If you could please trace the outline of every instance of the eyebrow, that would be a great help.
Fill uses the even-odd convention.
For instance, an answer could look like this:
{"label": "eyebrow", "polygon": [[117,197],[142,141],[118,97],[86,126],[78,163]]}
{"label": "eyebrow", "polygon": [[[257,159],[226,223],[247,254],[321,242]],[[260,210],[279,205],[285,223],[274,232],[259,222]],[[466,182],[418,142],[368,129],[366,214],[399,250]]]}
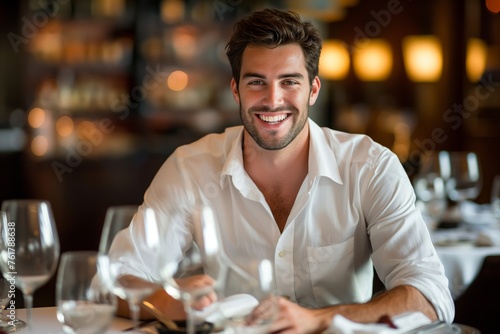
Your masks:
{"label": "eyebrow", "polygon": [[[298,73],[290,73],[288,74],[282,74],[278,76],[279,79],[290,78],[296,78],[301,79],[305,77],[302,74]],[[244,79],[247,78],[260,78],[265,79],[265,76],[261,74],[257,73],[250,72],[243,74],[242,78]]]}

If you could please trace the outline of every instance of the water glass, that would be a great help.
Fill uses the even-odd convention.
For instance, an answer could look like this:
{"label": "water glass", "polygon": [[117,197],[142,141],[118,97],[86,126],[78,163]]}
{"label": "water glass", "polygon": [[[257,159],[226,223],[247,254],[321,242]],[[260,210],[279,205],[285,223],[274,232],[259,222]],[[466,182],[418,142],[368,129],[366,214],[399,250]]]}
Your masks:
{"label": "water glass", "polygon": [[64,333],[75,333],[96,334],[106,332],[110,325],[116,309],[116,297],[100,280],[99,275],[97,275],[97,252],[93,251],[73,251],[64,253],[61,258],[61,263],[57,278],[56,287],[57,318],[62,325]]}

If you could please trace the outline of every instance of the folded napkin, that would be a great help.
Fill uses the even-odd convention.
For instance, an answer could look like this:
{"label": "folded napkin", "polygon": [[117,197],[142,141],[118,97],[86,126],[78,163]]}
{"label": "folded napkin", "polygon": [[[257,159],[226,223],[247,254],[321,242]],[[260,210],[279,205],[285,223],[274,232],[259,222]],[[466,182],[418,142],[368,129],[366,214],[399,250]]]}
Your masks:
{"label": "folded napkin", "polygon": [[422,313],[420,312],[406,312],[391,318],[392,323],[396,328],[391,327],[389,324],[383,323],[377,323],[363,324],[354,322],[340,315],[336,315],[333,319],[330,328],[325,332],[328,334],[397,334],[406,333],[409,331],[424,325],[431,324],[431,320]]}
{"label": "folded napkin", "polygon": [[223,323],[229,319],[239,318],[244,317],[251,313],[252,311],[259,303],[257,299],[251,295],[247,294],[236,294],[223,299],[214,303],[199,311],[194,311],[195,319],[198,322],[207,321],[213,323],[215,327],[219,327],[223,325]]}

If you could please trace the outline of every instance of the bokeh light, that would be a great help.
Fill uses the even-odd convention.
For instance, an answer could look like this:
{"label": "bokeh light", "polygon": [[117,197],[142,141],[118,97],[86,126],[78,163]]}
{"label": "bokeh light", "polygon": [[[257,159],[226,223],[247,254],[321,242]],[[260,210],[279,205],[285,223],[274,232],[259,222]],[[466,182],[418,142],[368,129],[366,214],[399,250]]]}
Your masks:
{"label": "bokeh light", "polygon": [[46,154],[48,150],[48,138],[42,135],[38,135],[33,138],[31,144],[31,150],[34,155],[38,156],[42,156]]}
{"label": "bokeh light", "polygon": [[46,116],[45,112],[43,109],[36,107],[38,108],[34,108],[29,112],[28,117],[28,124],[33,128],[39,128],[44,124]]}
{"label": "bokeh light", "polygon": [[486,6],[488,10],[494,13],[499,13],[500,11],[500,0],[486,0]]}
{"label": "bokeh light", "polygon": [[167,85],[171,90],[176,91],[181,91],[185,89],[188,83],[188,75],[184,72],[179,70],[173,72],[168,76],[167,81]]}
{"label": "bokeh light", "polygon": [[73,131],[74,127],[74,123],[72,119],[68,116],[62,116],[57,120],[56,125],[56,130],[58,135],[62,137],[67,137],[71,135]]}

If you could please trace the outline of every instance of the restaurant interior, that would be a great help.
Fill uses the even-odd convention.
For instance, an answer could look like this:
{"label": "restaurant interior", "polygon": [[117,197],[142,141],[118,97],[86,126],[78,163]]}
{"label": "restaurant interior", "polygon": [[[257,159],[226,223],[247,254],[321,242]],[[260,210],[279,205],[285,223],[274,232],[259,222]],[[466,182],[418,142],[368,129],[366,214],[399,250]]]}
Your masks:
{"label": "restaurant interior", "polygon": [[[287,0],[142,0],[24,0],[0,2],[0,191],[0,201],[15,198],[47,199],[52,205],[62,252],[73,250],[97,250],[107,208],[116,205],[139,205],[146,189],[160,166],[178,146],[191,142],[208,133],[222,131],[227,127],[240,124],[239,113],[229,88],[231,74],[224,50],[234,22],[254,10],[269,7],[294,10],[312,21],[320,28],[324,41],[320,67],[322,91],[309,116],[319,124],[343,131],[366,134],[393,151],[399,158],[412,181],[417,176],[425,153],[444,151],[467,151],[476,153],[480,162],[482,185],[474,201],[479,204],[489,204],[494,180],[500,169],[500,0],[321,0],[309,1]],[[34,306],[54,305],[54,278],[35,293]]]}

